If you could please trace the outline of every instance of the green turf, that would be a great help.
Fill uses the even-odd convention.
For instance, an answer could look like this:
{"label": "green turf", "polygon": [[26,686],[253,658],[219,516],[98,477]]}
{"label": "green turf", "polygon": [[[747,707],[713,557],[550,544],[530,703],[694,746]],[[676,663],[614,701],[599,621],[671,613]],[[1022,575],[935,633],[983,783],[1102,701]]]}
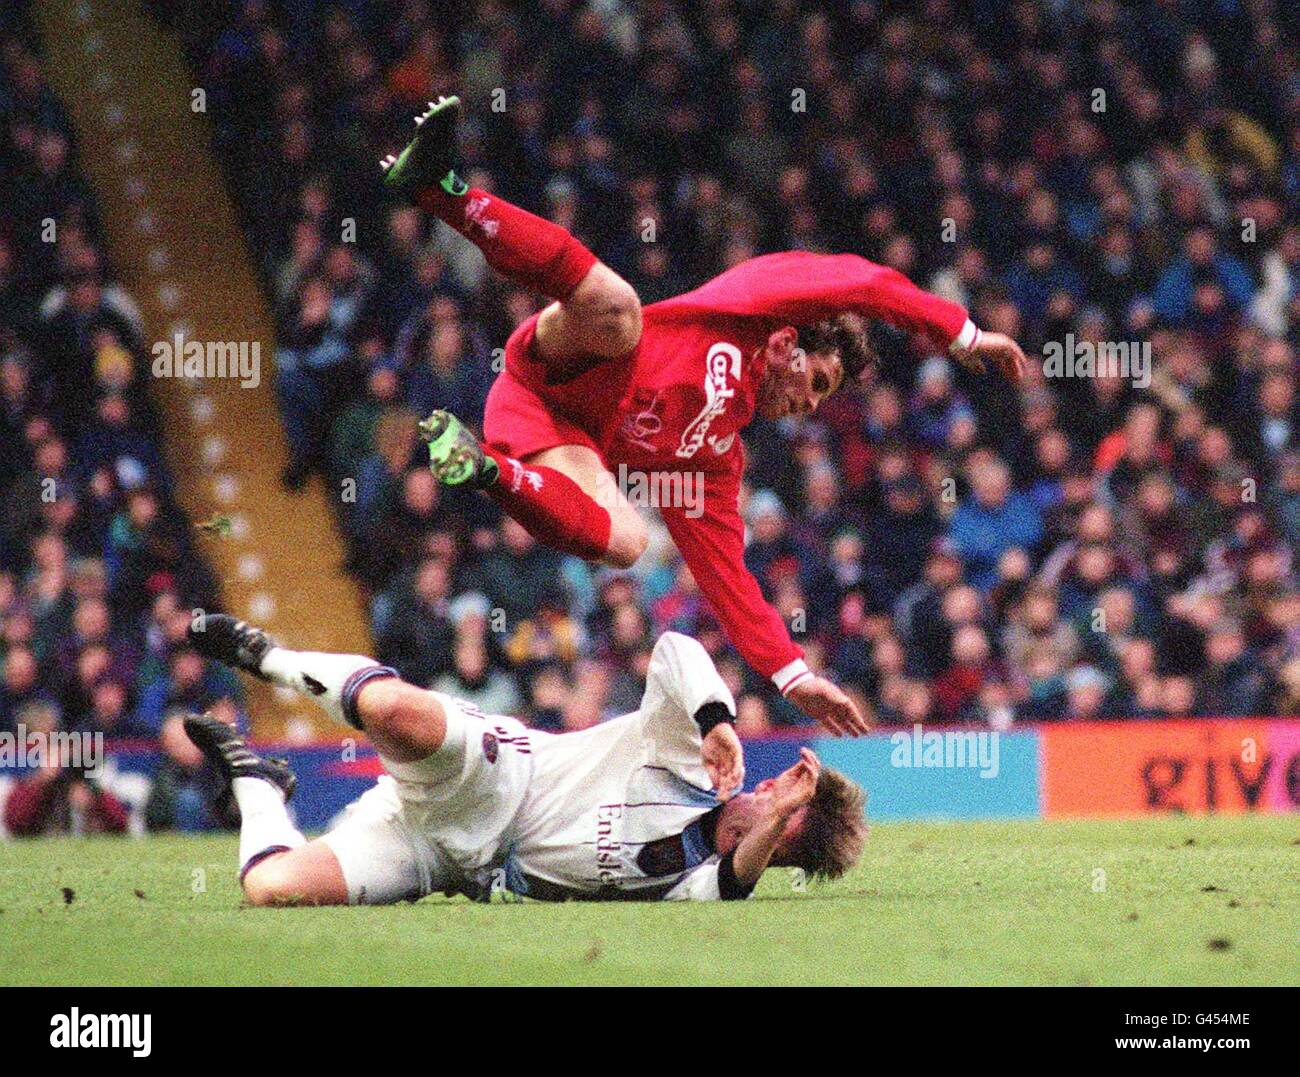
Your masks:
{"label": "green turf", "polygon": [[1296,924],[1300,924],[1300,818],[1260,817],[1108,821],[880,825],[874,828],[862,865],[841,883],[799,892],[786,871],[770,871],[753,901],[727,904],[475,904],[437,899],[389,908],[253,909],[239,906],[233,839],[66,840],[0,845],[0,982],[7,984],[614,984],[925,984],[1296,984],[1300,979]]}

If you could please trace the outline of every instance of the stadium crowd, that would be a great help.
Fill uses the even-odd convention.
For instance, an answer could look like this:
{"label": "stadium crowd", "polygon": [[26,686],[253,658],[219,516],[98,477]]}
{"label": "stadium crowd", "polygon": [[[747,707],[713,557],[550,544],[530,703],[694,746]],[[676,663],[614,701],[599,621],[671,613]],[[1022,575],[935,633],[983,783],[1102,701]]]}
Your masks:
{"label": "stadium crowd", "polygon": [[[198,657],[185,642],[193,607],[214,608],[215,582],[192,546],[187,522],[174,500],[149,391],[141,319],[130,294],[115,283],[97,218],[95,198],[78,165],[77,149],[67,115],[50,87],[21,4],[0,12],[0,497],[5,508],[0,524],[0,728],[12,750],[16,734],[102,733],[106,745],[140,740],[160,746],[163,758],[139,817],[151,828],[208,826],[210,793],[217,779],[180,728],[180,712],[207,708],[241,719],[239,688],[230,674]],[[0,835],[125,829],[127,808],[108,787],[51,751],[27,772],[0,771]]]}
{"label": "stadium crowd", "polygon": [[971,375],[900,335],[879,332],[876,376],[804,421],[756,422],[748,432],[747,560],[817,667],[831,670],[879,722],[1036,720],[1300,712],[1300,608],[1292,553],[1300,527],[1295,348],[1300,311],[1300,101],[1293,19],[1270,2],[927,3],[549,0],[520,9],[502,3],[270,4],[252,0],[211,19],[156,2],[184,33],[216,124],[216,138],[280,319],[276,380],[295,458],[283,479],[296,488],[318,471],[335,491],[355,482],[356,500],[338,499],[355,571],[370,589],[378,655],[410,677],[550,727],[578,728],[633,704],[654,634],[672,628],[701,637],[736,690],[745,732],[799,719],[734,658],[664,534],[631,573],[601,572],[541,548],[481,497],[447,494],[421,465],[413,422],[433,405],[478,417],[506,337],[540,300],[488,275],[477,251],[415,209],[382,198],[376,162],[408,138],[412,116],[439,93],[465,97],[467,178],[564,223],[651,302],[684,291],[755,253],[784,248],[858,252],[968,306],[979,325],[1012,334],[1033,354],[1052,344],[1124,343],[1144,368],[1033,372],[1022,388]]}

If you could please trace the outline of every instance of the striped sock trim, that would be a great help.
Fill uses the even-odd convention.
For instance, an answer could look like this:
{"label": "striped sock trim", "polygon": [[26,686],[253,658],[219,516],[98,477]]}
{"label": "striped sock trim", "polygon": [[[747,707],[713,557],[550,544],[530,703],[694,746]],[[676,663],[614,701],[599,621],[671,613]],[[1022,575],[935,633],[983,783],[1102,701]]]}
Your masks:
{"label": "striped sock trim", "polygon": [[389,667],[376,665],[357,670],[345,680],[340,693],[340,701],[343,714],[348,724],[359,731],[364,730],[356,708],[357,695],[362,687],[371,680],[399,676],[397,672]]}

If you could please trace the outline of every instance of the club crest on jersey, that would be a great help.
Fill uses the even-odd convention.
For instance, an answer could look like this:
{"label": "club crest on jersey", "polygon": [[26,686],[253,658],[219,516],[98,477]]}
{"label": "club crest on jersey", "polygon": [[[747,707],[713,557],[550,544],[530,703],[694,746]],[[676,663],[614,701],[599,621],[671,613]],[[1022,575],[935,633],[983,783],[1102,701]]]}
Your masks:
{"label": "club crest on jersey", "polygon": [[732,437],[708,439],[708,432],[712,422],[724,412],[728,403],[736,395],[736,385],[740,382],[743,355],[735,345],[719,341],[710,347],[706,356],[706,371],[704,385],[706,405],[685,429],[675,455],[684,459],[692,458],[707,441],[720,456],[731,446]]}
{"label": "club crest on jersey", "polygon": [[660,405],[660,393],[638,388],[634,394],[631,406],[640,409],[635,413],[624,418],[621,430],[623,438],[630,443],[651,451],[655,449],[654,439],[663,429],[663,419],[658,413]]}
{"label": "club crest on jersey", "polygon": [[497,235],[500,222],[487,216],[487,211],[490,205],[489,199],[482,197],[468,199],[465,205],[464,214],[466,219],[470,224],[477,225],[487,237],[491,238]]}
{"label": "club crest on jersey", "polygon": [[492,732],[484,732],[482,738],[482,748],[486,758],[490,764],[494,764],[498,758],[499,744],[497,737]]}

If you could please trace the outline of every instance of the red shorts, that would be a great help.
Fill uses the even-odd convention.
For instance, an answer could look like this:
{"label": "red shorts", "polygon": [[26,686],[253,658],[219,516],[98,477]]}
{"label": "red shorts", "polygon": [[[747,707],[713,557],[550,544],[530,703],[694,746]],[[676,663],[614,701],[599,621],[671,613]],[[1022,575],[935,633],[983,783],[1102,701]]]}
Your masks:
{"label": "red shorts", "polygon": [[521,460],[541,451],[563,445],[577,445],[591,448],[604,460],[603,454],[594,436],[563,415],[569,404],[582,399],[584,390],[572,381],[555,387],[542,386],[544,375],[542,363],[533,348],[538,315],[534,315],[521,324],[511,335],[505,347],[505,368],[493,384],[486,401],[483,428],[485,441],[493,448]]}

